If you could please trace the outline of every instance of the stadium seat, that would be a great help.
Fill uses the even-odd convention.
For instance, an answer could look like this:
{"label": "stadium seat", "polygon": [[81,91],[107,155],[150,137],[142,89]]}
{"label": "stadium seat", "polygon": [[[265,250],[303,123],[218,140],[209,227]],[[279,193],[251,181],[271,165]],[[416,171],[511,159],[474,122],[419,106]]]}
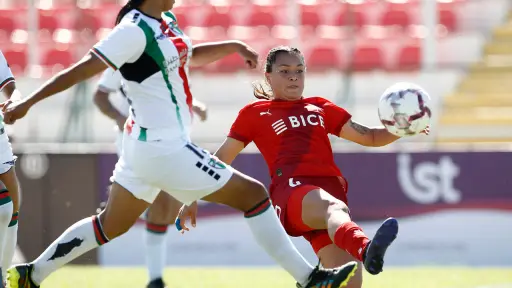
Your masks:
{"label": "stadium seat", "polygon": [[215,7],[212,6],[209,10],[205,17],[204,21],[201,26],[209,27],[213,27],[218,26],[222,27],[226,30],[232,23],[230,13],[218,11]]}
{"label": "stadium seat", "polygon": [[[276,20],[272,11],[266,11],[266,9],[265,9],[256,8],[252,9],[246,23],[249,26],[264,26],[271,27],[277,25],[277,20]],[[252,7],[256,7],[258,6],[254,6]]]}
{"label": "stadium seat", "polygon": [[78,16],[75,19],[73,25],[73,29],[78,31],[89,30],[93,33],[95,33],[101,28],[102,24],[100,19],[101,15],[101,14],[94,13],[94,11],[93,10],[89,11],[90,10],[81,9]]}
{"label": "stadium seat", "polygon": [[48,51],[47,51],[43,58],[42,64],[43,66],[47,66],[49,67],[59,65],[63,66],[63,68],[66,68],[72,65],[74,61],[73,60],[73,56],[70,50],[62,50],[52,49]]}
{"label": "stadium seat", "polygon": [[309,26],[316,27],[322,24],[321,17],[317,11],[315,10],[315,6],[307,5],[301,5],[300,12],[301,10],[301,24],[305,26]]}
{"label": "stadium seat", "polygon": [[377,46],[364,45],[366,46],[361,46],[356,48],[354,52],[352,63],[350,68],[356,71],[370,71],[376,69],[384,68],[384,64],[382,52]]}
{"label": "stadium seat", "polygon": [[439,23],[447,28],[448,31],[455,31],[457,28],[457,18],[455,14],[452,10],[445,9],[441,9],[438,13]]}
{"label": "stadium seat", "polygon": [[52,33],[59,28],[59,22],[57,18],[57,15],[54,14],[49,11],[40,11],[39,16],[39,29],[42,30],[47,30],[51,33]]}
{"label": "stadium seat", "polygon": [[315,70],[336,69],[341,69],[341,60],[339,54],[336,50],[334,46],[318,45],[320,46],[313,47],[305,57],[308,64],[308,70]]}
{"label": "stadium seat", "polygon": [[415,70],[420,68],[421,66],[421,50],[419,45],[412,44],[410,45],[403,46],[399,53],[398,58],[398,65],[396,68],[400,70]]}
{"label": "stadium seat", "polygon": [[183,30],[189,26],[190,26],[190,22],[188,16],[187,16],[188,14],[181,12],[174,12],[175,15],[178,22],[179,27]]}
{"label": "stadium seat", "polygon": [[380,20],[380,25],[385,26],[399,26],[405,28],[412,24],[411,21],[410,16],[406,10],[400,9],[395,9],[391,8],[383,13]]}
{"label": "stadium seat", "polygon": [[215,70],[216,72],[227,73],[232,73],[246,68],[244,60],[237,54],[232,54],[219,60],[215,65]]}
{"label": "stadium seat", "polygon": [[[11,17],[2,15],[0,15],[0,30],[2,30],[9,34],[13,32],[16,29],[16,25],[14,21]],[[1,12],[2,14],[8,12]]]}
{"label": "stadium seat", "polygon": [[26,68],[28,63],[27,59],[27,55],[25,50],[5,50],[7,51],[2,51],[12,70],[14,74],[20,73],[24,71]]}
{"label": "stadium seat", "polygon": [[366,25],[366,21],[365,16],[361,11],[356,10],[352,10],[342,9],[335,17],[334,25],[341,26],[354,26],[359,28],[365,25]]}

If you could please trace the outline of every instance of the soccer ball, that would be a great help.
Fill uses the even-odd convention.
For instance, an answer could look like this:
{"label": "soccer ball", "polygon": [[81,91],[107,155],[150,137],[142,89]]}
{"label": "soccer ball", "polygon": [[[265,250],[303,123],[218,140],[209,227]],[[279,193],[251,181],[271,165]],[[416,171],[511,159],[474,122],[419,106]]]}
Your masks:
{"label": "soccer ball", "polygon": [[380,98],[378,109],[379,118],[381,122],[390,133],[400,137],[416,135],[423,131],[430,125],[431,111],[429,107],[430,103],[430,97],[424,89],[414,84],[402,82],[397,83],[386,89]]}

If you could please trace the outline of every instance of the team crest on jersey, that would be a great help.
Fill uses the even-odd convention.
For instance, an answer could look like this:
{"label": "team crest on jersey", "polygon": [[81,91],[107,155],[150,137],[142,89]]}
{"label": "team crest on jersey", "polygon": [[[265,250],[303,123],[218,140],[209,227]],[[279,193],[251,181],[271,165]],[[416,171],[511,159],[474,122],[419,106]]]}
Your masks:
{"label": "team crest on jersey", "polygon": [[208,164],[210,167],[217,169],[226,169],[226,165],[220,161],[220,160],[215,157],[212,156],[209,161]]}

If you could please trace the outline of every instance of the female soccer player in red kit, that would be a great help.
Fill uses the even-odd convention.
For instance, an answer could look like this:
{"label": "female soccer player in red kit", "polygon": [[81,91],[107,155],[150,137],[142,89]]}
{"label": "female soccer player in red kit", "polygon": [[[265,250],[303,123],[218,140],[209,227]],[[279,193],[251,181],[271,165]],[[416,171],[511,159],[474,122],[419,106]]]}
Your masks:
{"label": "female soccer player in red kit", "polygon": [[[384,146],[399,139],[384,128],[370,128],[352,121],[349,113],[326,99],[319,97],[303,97],[306,66],[302,53],[297,48],[283,47],[276,47],[269,52],[266,63],[265,72],[267,90],[263,85],[255,85],[255,96],[261,100],[248,105],[241,110],[230,131],[228,137],[216,153],[219,159],[230,164],[249,142],[255,142],[267,162],[272,181],[270,188],[271,199],[283,225],[290,236],[302,236],[309,241],[324,267],[335,267],[354,259],[363,262],[367,272],[375,275],[382,271],[384,254],[398,234],[398,222],[392,218],[387,219],[378,230],[371,241],[358,225],[351,220],[347,203],[347,183],[334,161],[328,134],[332,134],[365,146]],[[362,270],[358,270],[358,276],[354,277],[349,287],[362,287]],[[194,213],[185,208],[180,217],[186,218]]]}

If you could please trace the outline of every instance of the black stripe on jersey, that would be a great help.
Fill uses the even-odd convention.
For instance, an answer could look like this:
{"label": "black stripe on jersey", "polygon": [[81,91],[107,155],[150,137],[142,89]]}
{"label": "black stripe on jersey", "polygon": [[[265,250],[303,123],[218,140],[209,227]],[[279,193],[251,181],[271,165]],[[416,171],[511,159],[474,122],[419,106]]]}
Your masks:
{"label": "black stripe on jersey", "polygon": [[140,13],[135,13],[132,20],[133,23],[137,22],[138,18],[140,17]]}
{"label": "black stripe on jersey", "polygon": [[119,70],[125,80],[141,83],[148,78],[157,73],[161,71],[158,65],[151,56],[150,57],[145,51],[135,62],[131,63],[125,63]]}
{"label": "black stripe on jersey", "polygon": [[186,147],[194,153],[201,159],[204,159],[204,155],[203,155],[192,146],[190,144],[186,144],[186,146],[184,147]]}

